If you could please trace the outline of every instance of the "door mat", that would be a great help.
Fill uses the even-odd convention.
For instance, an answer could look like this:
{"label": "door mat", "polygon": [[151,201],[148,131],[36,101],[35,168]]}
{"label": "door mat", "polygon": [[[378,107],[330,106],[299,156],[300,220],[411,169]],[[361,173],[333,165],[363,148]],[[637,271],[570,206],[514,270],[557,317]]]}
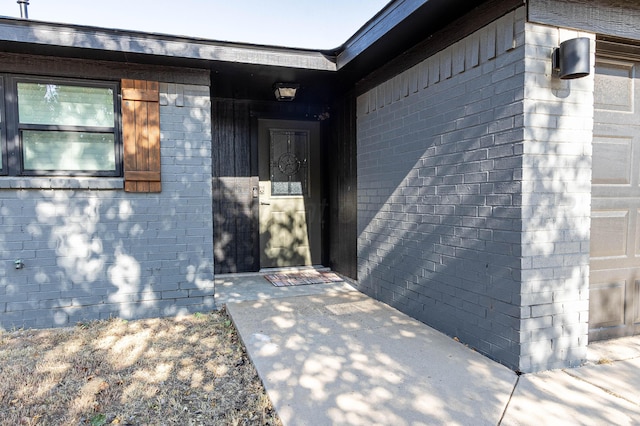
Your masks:
{"label": "door mat", "polygon": [[295,272],[271,274],[264,275],[265,278],[277,287],[293,286],[302,285],[319,284],[335,282],[341,282],[344,280],[335,273],[327,271],[297,271]]}

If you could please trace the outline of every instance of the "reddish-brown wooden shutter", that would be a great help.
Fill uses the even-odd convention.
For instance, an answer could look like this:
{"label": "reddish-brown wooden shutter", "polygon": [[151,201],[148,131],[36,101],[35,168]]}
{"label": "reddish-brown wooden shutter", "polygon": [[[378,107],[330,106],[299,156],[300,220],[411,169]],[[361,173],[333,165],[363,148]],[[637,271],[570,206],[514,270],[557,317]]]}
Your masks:
{"label": "reddish-brown wooden shutter", "polygon": [[159,96],[158,82],[138,80],[124,79],[121,81],[122,103],[122,116],[124,159],[124,189],[128,192],[161,192],[160,143]]}

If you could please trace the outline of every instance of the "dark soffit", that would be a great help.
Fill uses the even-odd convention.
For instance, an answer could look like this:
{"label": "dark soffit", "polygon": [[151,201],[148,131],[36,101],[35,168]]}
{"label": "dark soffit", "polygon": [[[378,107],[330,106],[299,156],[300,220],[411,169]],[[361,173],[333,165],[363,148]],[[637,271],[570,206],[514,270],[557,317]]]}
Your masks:
{"label": "dark soffit", "polygon": [[273,100],[271,85],[278,81],[293,81],[301,83],[301,101],[329,102],[336,90],[342,91],[455,20],[484,2],[483,0],[396,0],[390,2],[339,48],[325,51],[216,41],[197,38],[68,24],[61,24],[4,17],[0,17],[0,49],[8,52],[117,61],[146,64],[181,66],[210,69],[213,95],[219,97]]}
{"label": "dark soffit", "polygon": [[336,59],[338,70],[346,74],[350,74],[357,79],[388,63],[396,57],[437,32],[453,21],[479,6],[488,0],[397,0],[390,3],[367,23],[336,52]]}

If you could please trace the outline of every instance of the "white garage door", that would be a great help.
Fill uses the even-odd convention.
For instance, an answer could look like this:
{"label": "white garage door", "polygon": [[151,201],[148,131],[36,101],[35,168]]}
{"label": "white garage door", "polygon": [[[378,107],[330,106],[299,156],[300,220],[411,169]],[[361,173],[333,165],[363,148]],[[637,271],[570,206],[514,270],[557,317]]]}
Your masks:
{"label": "white garage door", "polygon": [[590,283],[589,337],[590,341],[640,334],[640,80],[640,62],[599,58],[596,63],[595,86],[595,121],[593,147]]}

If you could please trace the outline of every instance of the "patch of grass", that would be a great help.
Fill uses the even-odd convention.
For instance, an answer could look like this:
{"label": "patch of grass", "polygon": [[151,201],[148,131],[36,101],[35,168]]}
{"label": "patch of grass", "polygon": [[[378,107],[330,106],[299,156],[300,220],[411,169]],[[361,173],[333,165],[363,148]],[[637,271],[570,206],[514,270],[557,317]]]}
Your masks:
{"label": "patch of grass", "polygon": [[76,327],[40,330],[19,330],[0,334],[0,425],[85,425],[100,426],[109,424],[132,425],[170,424],[191,425],[282,425],[275,412],[230,320],[224,311],[205,314],[201,313],[186,317],[124,321],[117,319],[80,323]]}

